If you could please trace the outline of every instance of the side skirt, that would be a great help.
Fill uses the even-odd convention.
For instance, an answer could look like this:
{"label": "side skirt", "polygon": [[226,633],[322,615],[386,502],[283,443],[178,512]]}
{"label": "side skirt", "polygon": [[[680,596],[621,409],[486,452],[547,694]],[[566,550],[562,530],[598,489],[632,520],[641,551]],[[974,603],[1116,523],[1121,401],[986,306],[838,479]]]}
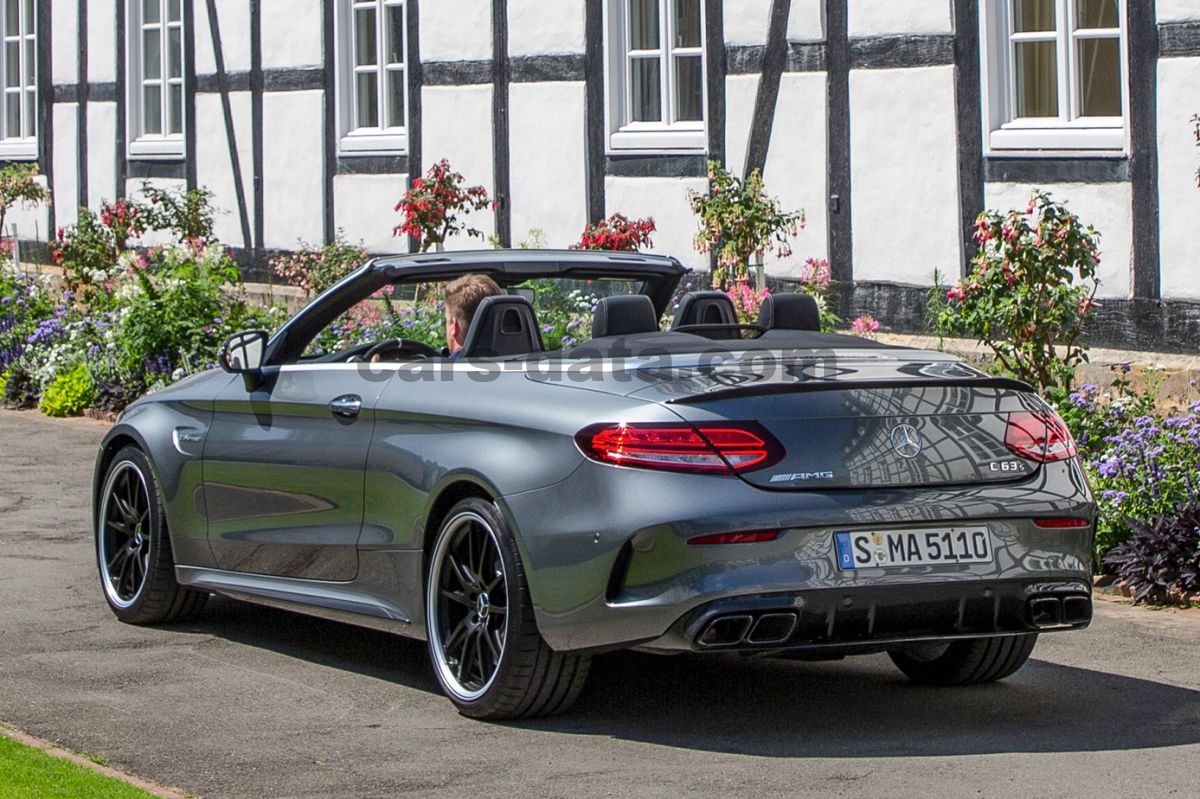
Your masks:
{"label": "side skirt", "polygon": [[252,603],[411,637],[424,637],[413,625],[410,615],[401,608],[378,597],[357,591],[348,583],[335,583],[250,574],[176,565],[176,578],[181,585],[193,590],[207,591]]}

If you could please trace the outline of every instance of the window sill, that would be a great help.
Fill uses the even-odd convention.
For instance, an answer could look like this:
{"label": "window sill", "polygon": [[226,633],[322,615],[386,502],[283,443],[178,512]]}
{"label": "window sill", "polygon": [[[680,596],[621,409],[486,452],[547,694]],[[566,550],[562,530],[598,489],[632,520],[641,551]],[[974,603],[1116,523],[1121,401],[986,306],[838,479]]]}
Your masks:
{"label": "window sill", "polygon": [[127,155],[130,160],[180,160],[185,158],[184,140],[180,137],[143,137],[129,142]]}
{"label": "window sill", "polygon": [[0,141],[0,159],[15,161],[36,161],[38,157],[38,145],[36,139],[21,139],[17,140]]}
{"label": "window sill", "polygon": [[625,128],[610,135],[610,150],[614,152],[627,153],[632,151],[646,153],[674,152],[687,151],[702,153],[707,149],[707,137],[704,129],[683,129],[655,128],[637,129]]}
{"label": "window sill", "polygon": [[406,133],[351,133],[341,137],[338,144],[338,154],[345,157],[391,155],[403,156],[407,154],[408,148],[408,138]]}
{"label": "window sill", "polygon": [[1127,135],[1124,127],[1089,128],[1077,127],[1033,127],[1011,126],[992,131],[988,137],[991,151],[998,153],[1017,151],[1083,151],[1087,152],[1106,151],[1118,154],[1125,152],[1127,145]]}

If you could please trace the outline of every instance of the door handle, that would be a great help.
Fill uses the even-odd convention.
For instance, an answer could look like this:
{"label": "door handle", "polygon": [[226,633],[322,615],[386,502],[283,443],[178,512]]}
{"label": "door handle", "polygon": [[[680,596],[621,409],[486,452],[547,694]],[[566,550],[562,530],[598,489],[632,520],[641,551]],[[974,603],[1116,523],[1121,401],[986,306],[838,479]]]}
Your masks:
{"label": "door handle", "polygon": [[355,418],[359,415],[362,405],[362,400],[360,396],[356,395],[343,395],[332,400],[329,405],[330,410],[333,415],[342,418],[351,419]]}

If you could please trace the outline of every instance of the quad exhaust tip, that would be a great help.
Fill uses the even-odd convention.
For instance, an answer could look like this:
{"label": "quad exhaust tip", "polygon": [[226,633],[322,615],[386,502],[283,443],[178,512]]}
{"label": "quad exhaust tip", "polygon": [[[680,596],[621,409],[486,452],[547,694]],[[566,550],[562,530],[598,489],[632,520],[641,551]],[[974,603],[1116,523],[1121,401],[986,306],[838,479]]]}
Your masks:
{"label": "quad exhaust tip", "polygon": [[749,614],[734,614],[719,616],[711,620],[696,639],[698,646],[705,648],[711,648],[737,645],[744,642],[755,645],[767,645],[782,644],[790,638],[798,623],[797,614],[790,612],[768,612],[756,616]]}
{"label": "quad exhaust tip", "polygon": [[1076,595],[1062,597],[1056,596],[1035,596],[1029,600],[1029,608],[1030,622],[1035,626],[1041,628],[1057,627],[1065,625],[1080,625],[1089,623],[1092,619],[1092,602],[1089,597]]}

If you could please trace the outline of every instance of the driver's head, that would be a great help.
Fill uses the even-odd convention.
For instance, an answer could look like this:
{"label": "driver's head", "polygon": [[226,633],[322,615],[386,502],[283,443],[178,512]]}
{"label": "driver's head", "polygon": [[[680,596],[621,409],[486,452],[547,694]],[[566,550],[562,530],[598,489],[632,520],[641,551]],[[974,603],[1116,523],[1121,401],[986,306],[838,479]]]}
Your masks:
{"label": "driver's head", "polygon": [[454,353],[462,349],[468,329],[481,302],[487,297],[503,294],[503,290],[494,280],[482,274],[469,274],[456,279],[445,286],[444,297],[446,317],[446,339],[449,352]]}

